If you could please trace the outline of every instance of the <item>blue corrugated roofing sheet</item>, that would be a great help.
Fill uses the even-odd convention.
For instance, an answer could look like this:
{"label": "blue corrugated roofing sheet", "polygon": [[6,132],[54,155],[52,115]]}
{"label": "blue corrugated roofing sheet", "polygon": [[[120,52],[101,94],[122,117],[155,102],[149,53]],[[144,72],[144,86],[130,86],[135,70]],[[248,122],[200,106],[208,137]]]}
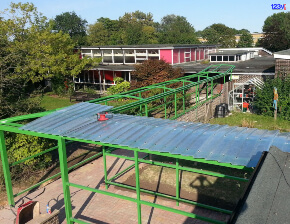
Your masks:
{"label": "blue corrugated roofing sheet", "polygon": [[279,131],[260,130],[255,128],[233,127],[225,125],[216,125],[197,123],[183,122],[152,118],[126,115],[115,114],[112,119],[105,121],[98,121],[96,114],[102,111],[108,110],[112,107],[89,103],[79,103],[33,121],[22,127],[22,129],[55,135],[64,136],[107,143],[136,148],[194,157],[195,158],[203,158],[207,160],[212,160],[250,167],[255,167],[257,164],[263,151],[268,151],[271,145],[275,146],[286,152],[290,152],[290,133],[279,133]]}

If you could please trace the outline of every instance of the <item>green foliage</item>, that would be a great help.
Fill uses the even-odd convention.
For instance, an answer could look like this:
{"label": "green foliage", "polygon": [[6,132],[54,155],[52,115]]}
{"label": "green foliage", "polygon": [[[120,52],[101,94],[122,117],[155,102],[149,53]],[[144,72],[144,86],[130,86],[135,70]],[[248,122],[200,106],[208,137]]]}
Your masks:
{"label": "green foliage", "polygon": [[158,28],[159,34],[159,43],[162,44],[195,44],[199,43],[199,42],[196,36],[195,31],[192,25],[188,22],[186,18],[182,16],[177,16],[173,14],[165,16],[161,19],[161,22]]}
{"label": "green foliage", "polygon": [[108,91],[111,95],[112,95],[128,91],[130,87],[130,82],[122,80],[124,79],[120,77],[116,77],[115,79],[114,77],[114,81],[116,85],[112,86],[106,90]]}
{"label": "green foliage", "polygon": [[141,44],[195,44],[199,43],[195,33],[195,31],[191,24],[183,16],[169,15],[163,17],[160,24],[153,21],[153,15],[150,13],[145,13],[137,10],[137,11],[125,14],[117,20],[111,20],[107,18],[100,17],[95,24],[89,25],[88,32],[88,42],[92,45],[118,45],[122,44],[126,45]]}
{"label": "green foliage", "polygon": [[258,88],[254,105],[258,111],[257,110],[258,114],[260,114],[273,117],[274,115],[273,101],[274,97],[273,89],[276,87],[278,91],[278,95],[279,95],[277,107],[278,111],[277,112],[279,117],[286,120],[290,120],[290,79],[289,77],[284,79],[278,78],[272,79],[268,79],[265,83],[264,87],[260,90]]}
{"label": "green foliage", "polygon": [[68,34],[61,32],[56,33],[52,31],[52,23],[47,21],[46,17],[37,11],[33,4],[27,3],[11,3],[11,8],[6,10],[0,14],[1,19],[0,22],[0,43],[1,49],[0,54],[1,58],[0,63],[0,116],[3,118],[22,113],[33,112],[33,106],[36,110],[40,104],[32,105],[32,103],[37,101],[30,100],[32,83],[36,83],[48,78],[57,79],[63,79],[67,77],[76,76],[85,68],[97,65],[100,59],[93,59],[85,58],[80,60],[78,54],[74,50],[74,43]]}
{"label": "green foliage", "polygon": [[[50,148],[54,145],[52,141],[47,139],[40,138],[35,136],[31,136],[19,134],[14,134],[14,133],[9,135],[6,139],[6,144],[8,157],[10,162],[15,162],[33,155],[41,152],[45,149],[49,149]],[[51,162],[51,156],[48,152],[42,156],[36,157],[33,159],[27,160],[20,165],[21,166],[29,166],[42,167],[49,162]]]}
{"label": "green foliage", "polygon": [[275,13],[271,16],[267,17],[267,18],[264,22],[263,28],[263,32],[265,32],[265,36],[261,42],[262,47],[263,47],[271,51],[278,51],[288,49],[290,48],[290,12],[283,12],[279,13]]}
{"label": "green foliage", "polygon": [[76,46],[85,45],[86,43],[86,31],[87,21],[82,19],[74,12],[65,12],[55,17],[54,22],[53,29],[59,31],[69,34],[75,43]]}
{"label": "green foliage", "polygon": [[242,32],[242,36],[241,34],[240,39],[237,45],[237,47],[252,47],[253,45],[253,40],[252,35],[248,32]]}
{"label": "green foliage", "polygon": [[214,24],[206,28],[202,31],[202,37],[207,40],[207,43],[212,44],[220,44],[222,48],[223,47],[227,47],[229,48],[231,47],[235,47],[236,43],[235,38],[235,30],[223,24]]}

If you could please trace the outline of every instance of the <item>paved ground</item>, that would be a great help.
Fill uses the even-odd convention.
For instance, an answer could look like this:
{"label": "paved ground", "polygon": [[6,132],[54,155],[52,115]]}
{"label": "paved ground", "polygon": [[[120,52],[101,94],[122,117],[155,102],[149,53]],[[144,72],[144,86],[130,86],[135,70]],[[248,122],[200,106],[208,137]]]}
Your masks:
{"label": "paved ground", "polygon": [[[70,188],[71,192],[71,198],[73,210],[73,216],[89,223],[97,223],[104,224],[111,223],[122,224],[124,223],[129,224],[138,223],[137,208],[135,203],[120,199],[74,188]],[[66,223],[62,190],[62,185],[61,178],[40,189],[21,197],[16,198],[16,208],[23,203],[32,200],[39,201],[41,213],[45,213],[47,203],[51,207],[52,211],[56,209],[60,210],[59,218],[61,223]],[[69,178],[70,182],[94,188],[98,188],[105,190],[103,183],[104,178],[103,171],[103,159],[100,158],[70,173]],[[155,224],[153,223],[180,224],[199,224],[204,222],[173,213],[143,205],[142,206],[142,223]],[[227,220],[228,216],[223,214],[199,208],[186,204],[181,203],[177,207],[175,202],[171,200],[166,200],[162,198],[154,198],[154,196],[141,194],[141,199],[170,207],[223,221]],[[112,157],[107,157],[107,168],[109,173],[109,177],[132,164],[134,162]],[[8,207],[0,210],[0,223],[12,224],[15,216]],[[128,191],[110,186],[108,191],[131,197],[136,199],[136,194],[132,191]],[[128,151],[118,150],[113,153],[127,154],[134,155]],[[129,173],[118,179],[119,182],[127,178],[130,173]],[[133,170],[129,172],[134,172],[134,168]]]}

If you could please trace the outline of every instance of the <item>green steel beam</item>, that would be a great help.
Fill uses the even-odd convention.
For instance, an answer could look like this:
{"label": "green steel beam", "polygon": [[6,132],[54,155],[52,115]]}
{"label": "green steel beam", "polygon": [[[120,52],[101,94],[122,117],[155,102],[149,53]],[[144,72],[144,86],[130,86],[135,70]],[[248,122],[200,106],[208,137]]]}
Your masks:
{"label": "green steel beam", "polygon": [[185,216],[192,218],[201,220],[206,222],[218,224],[226,224],[226,222],[224,222],[220,221],[205,217],[191,213],[187,212],[172,208],[157,204],[145,201],[142,200],[141,203],[145,205],[153,207],[167,211],[171,212]]}
{"label": "green steel beam", "polygon": [[[60,172],[56,174],[32,186],[31,186],[28,188],[14,195],[14,197],[16,197],[37,187],[44,183],[61,175],[61,172]],[[68,172],[69,171],[83,164],[88,162],[89,161],[98,157],[103,154],[102,153],[101,151],[100,153],[98,153],[78,163],[68,168]]]}
{"label": "green steel beam", "polygon": [[71,222],[72,213],[72,209],[69,184],[68,170],[67,161],[66,148],[65,139],[63,138],[59,138],[58,141],[58,145],[59,157],[60,165],[61,175],[63,186],[64,201],[66,218],[68,224],[73,224],[72,220]]}
{"label": "green steel beam", "polygon": [[[141,159],[139,159],[139,162],[146,163],[148,164],[161,166],[169,168],[177,169],[196,173],[203,174],[211,176],[225,178],[240,181],[246,182],[249,181],[248,179],[232,176],[214,172],[202,170],[197,169],[193,168],[186,167],[180,166],[178,164],[178,166],[166,163],[152,161]],[[119,158],[130,160],[135,160],[131,157],[121,155],[113,154],[106,154],[108,155]]]}
{"label": "green steel beam", "polygon": [[105,146],[102,146],[103,159],[104,171],[104,176],[106,191],[108,189],[107,178],[107,172],[106,157],[106,151]]}
{"label": "green steel beam", "polygon": [[[186,212],[176,209],[170,208],[165,206],[159,205],[149,202],[142,200],[140,200],[140,203],[149,206],[154,207],[171,212],[189,217],[212,223],[221,224],[225,224],[227,223],[215,220],[205,217],[197,215],[193,213]],[[74,187],[80,189],[87,190],[96,193],[104,194],[105,195],[114,197],[126,200],[137,203],[137,199],[132,198],[130,197],[117,194],[109,192],[110,191],[105,191],[97,189],[84,186],[77,184],[72,183],[68,183],[68,186]],[[70,218],[69,221],[77,222],[75,221],[78,220],[74,218]],[[82,222],[76,221],[79,223],[86,223],[81,221]]]}
{"label": "green steel beam", "polygon": [[219,166],[237,169],[243,170],[247,170],[249,171],[253,169],[251,168],[239,165],[233,165],[229,163],[222,163],[217,161],[213,161],[202,159],[198,159],[191,156],[185,156],[167,153],[165,152],[152,151],[145,149],[132,148],[127,146],[116,145],[107,143],[97,142],[88,140],[71,138],[72,137],[63,137],[67,140],[71,140],[81,142],[94,144],[99,145],[106,146],[118,149],[124,149],[133,151],[136,150],[136,151],[145,153],[150,154],[163,156],[172,158],[176,158],[191,161],[198,162],[206,164],[210,164]]}
{"label": "green steel beam", "polygon": [[139,167],[138,156],[138,152],[136,151],[134,151],[135,168],[136,184],[136,188],[137,202],[137,206],[138,220],[138,224],[141,224],[142,222],[141,211],[141,207],[140,198],[141,200],[140,193],[140,188],[139,171]]}
{"label": "green steel beam", "polygon": [[3,169],[3,173],[5,181],[6,190],[7,194],[8,202],[10,206],[15,206],[14,198],[13,193],[11,178],[10,172],[8,159],[6,146],[5,141],[4,132],[2,131],[0,131],[0,153],[2,161]]}
{"label": "green steel beam", "polygon": [[[151,102],[165,97],[166,96],[172,95],[174,94],[198,85],[205,83],[206,83],[209,81],[206,79],[193,83],[189,84],[183,87],[183,86],[170,91],[164,92],[166,93],[161,93],[157,95],[141,100],[143,101],[138,101],[134,102],[115,108],[111,109],[111,111],[116,113],[119,112],[133,108],[137,107],[138,106],[146,104]],[[223,76],[225,74],[219,74],[221,75],[217,75],[211,78],[212,79],[214,80],[219,78]]]}
{"label": "green steel beam", "polygon": [[180,191],[180,187],[179,174],[179,161],[180,160],[176,159],[176,205],[179,206]]}
{"label": "green steel beam", "polygon": [[[215,73],[223,75],[229,75],[228,73],[232,71],[235,66],[229,65],[221,64],[221,66],[225,66],[229,67],[229,69],[223,73],[218,72],[214,72],[215,69],[211,71],[210,68],[213,67],[217,67],[215,66],[210,66],[199,73],[188,76],[181,77],[177,79],[171,80],[165,82],[159,83],[149,86],[143,87],[138,89],[132,90],[123,93],[117,94],[120,95],[126,95],[135,94],[146,91],[156,88],[160,88],[160,86],[162,86],[172,84],[178,82],[182,82],[185,80],[187,80],[201,75],[198,74],[207,74],[208,77],[208,73]],[[105,97],[98,99],[96,99],[88,102],[98,103],[97,102],[99,103],[116,99],[117,99],[121,96],[117,97],[114,97],[114,95],[106,97]]]}
{"label": "green steel beam", "polygon": [[28,160],[44,154],[52,151],[59,148],[57,147],[59,146],[56,146],[51,148],[41,152],[25,158],[10,164],[10,166],[14,166],[18,164],[22,163]]}
{"label": "green steel beam", "polygon": [[51,113],[58,110],[62,109],[63,108],[60,108],[56,109],[48,111],[38,113],[23,115],[9,118],[1,120],[0,119],[0,124],[10,123],[23,120],[31,119],[35,118],[42,117]]}
{"label": "green steel beam", "polygon": [[[133,164],[131,165],[125,169],[121,171],[109,179],[108,181],[111,181],[115,179],[125,173],[129,170],[133,168],[135,165],[136,164]],[[146,158],[150,155],[146,155],[146,156],[141,159],[144,159]],[[112,154],[108,154],[109,156]]]}
{"label": "green steel beam", "polygon": [[[229,215],[233,213],[232,211],[216,207],[204,204],[198,202],[185,199],[179,197],[178,199],[174,196],[153,191],[141,188],[140,187],[140,191],[144,193],[162,197],[169,199],[174,200],[177,202],[181,202],[197,206],[203,208],[208,209],[214,211],[220,212],[225,214],[229,214]],[[128,189],[132,190],[136,190],[136,187],[116,182],[109,181],[109,184],[112,185]]]}
{"label": "green steel beam", "polygon": [[8,125],[3,124],[1,125],[0,126],[0,131],[3,130],[3,131],[7,131],[16,133],[30,135],[40,137],[51,139],[58,140],[59,138],[59,136],[47,134],[45,134],[37,132],[24,130],[19,129],[16,127],[6,126]]}

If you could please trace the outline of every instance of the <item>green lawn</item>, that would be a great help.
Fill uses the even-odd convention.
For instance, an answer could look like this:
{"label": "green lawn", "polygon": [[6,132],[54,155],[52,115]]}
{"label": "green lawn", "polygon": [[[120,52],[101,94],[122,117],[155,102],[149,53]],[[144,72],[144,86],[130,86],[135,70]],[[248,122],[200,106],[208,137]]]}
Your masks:
{"label": "green lawn", "polygon": [[67,97],[61,97],[54,95],[44,95],[41,104],[41,106],[47,110],[50,110],[64,107],[69,106],[74,104],[74,103],[69,101],[71,100]]}
{"label": "green lawn", "polygon": [[248,113],[240,113],[236,112],[231,115],[225,118],[215,118],[210,120],[209,123],[213,124],[217,124],[233,126],[237,126],[255,128],[262,129],[275,130],[279,130],[282,132],[290,132],[290,121],[280,119],[274,120],[274,118],[265,116]]}

